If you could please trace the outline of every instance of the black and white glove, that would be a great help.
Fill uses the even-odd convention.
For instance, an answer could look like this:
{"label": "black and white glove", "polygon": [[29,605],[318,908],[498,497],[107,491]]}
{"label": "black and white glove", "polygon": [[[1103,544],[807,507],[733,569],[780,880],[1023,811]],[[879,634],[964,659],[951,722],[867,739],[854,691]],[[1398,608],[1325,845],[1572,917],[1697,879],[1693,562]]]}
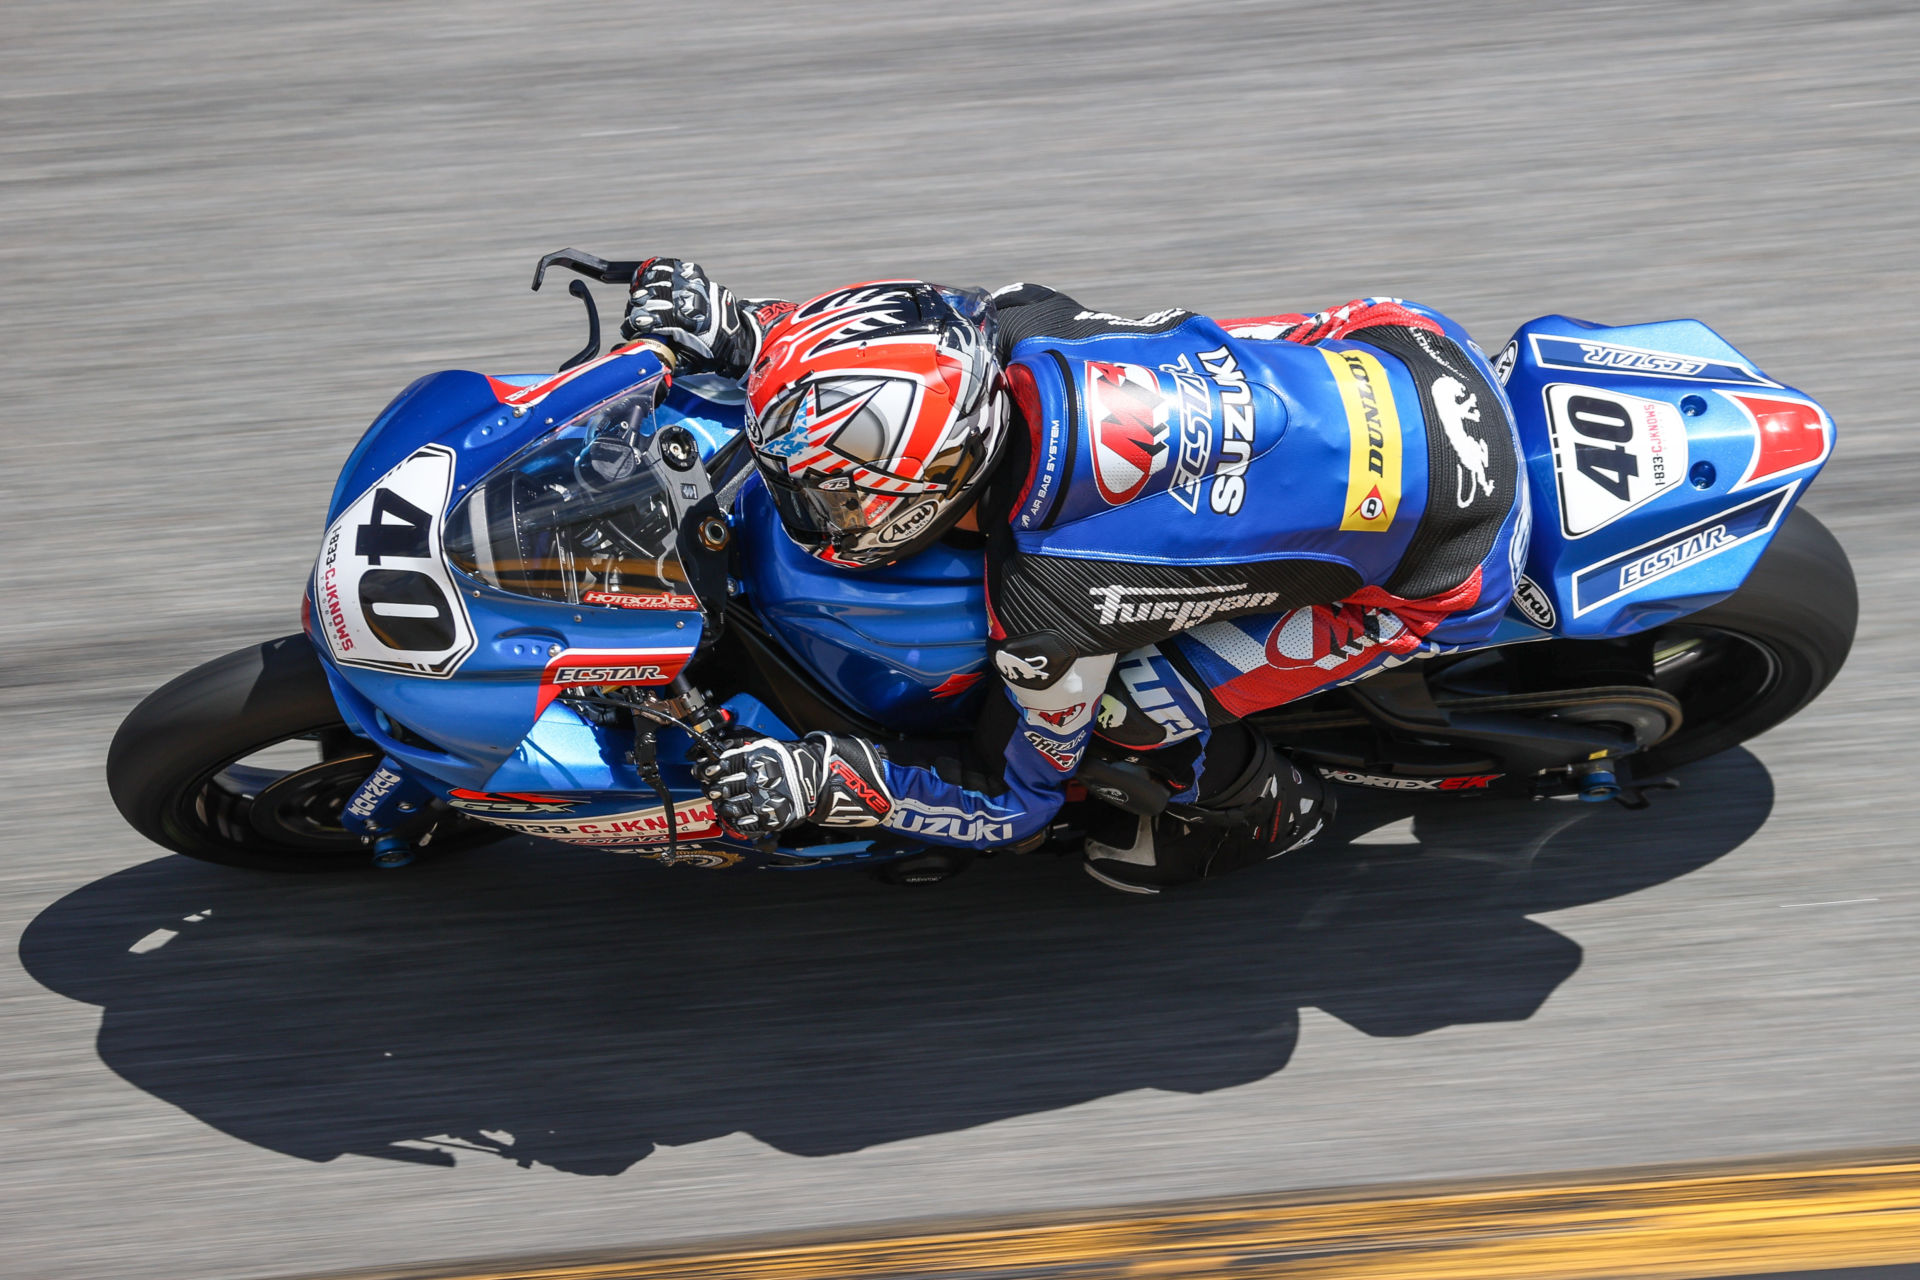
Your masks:
{"label": "black and white glove", "polygon": [[880,825],[893,808],[879,751],[867,740],[815,732],[799,743],[759,737],[740,740],[714,757],[710,755],[695,763],[695,772],[715,806],[716,815],[729,829],[749,838],[774,834],[803,823],[832,827],[868,827]]}
{"label": "black and white glove", "polygon": [[751,310],[741,304],[730,290],[712,281],[698,264],[664,257],[650,260],[638,271],[620,332],[628,342],[647,337],[666,344],[678,355],[677,370],[683,373],[713,373],[733,379],[745,377],[757,350],[761,332]]}

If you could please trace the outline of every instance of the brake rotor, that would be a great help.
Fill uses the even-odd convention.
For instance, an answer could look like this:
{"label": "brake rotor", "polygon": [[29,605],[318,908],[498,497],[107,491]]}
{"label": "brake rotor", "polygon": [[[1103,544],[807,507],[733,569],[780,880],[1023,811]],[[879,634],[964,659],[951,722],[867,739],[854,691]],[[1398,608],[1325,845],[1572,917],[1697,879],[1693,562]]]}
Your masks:
{"label": "brake rotor", "polygon": [[279,776],[255,794],[249,807],[248,820],[255,833],[278,844],[316,851],[334,852],[359,842],[357,837],[344,829],[340,817],[345,805],[379,763],[379,753],[363,752],[329,759]]}

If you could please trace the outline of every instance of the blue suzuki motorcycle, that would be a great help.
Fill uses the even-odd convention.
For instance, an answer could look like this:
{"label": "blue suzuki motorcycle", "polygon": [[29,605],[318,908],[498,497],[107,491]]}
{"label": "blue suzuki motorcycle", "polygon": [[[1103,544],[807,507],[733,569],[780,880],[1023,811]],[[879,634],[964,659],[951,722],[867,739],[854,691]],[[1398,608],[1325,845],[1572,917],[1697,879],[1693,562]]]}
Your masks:
{"label": "blue suzuki motorcycle", "polygon": [[[989,840],[918,814],[902,829],[798,830],[754,843],[729,836],[694,780],[688,760],[733,728],[788,738],[819,729],[889,738],[967,734],[996,689],[987,660],[981,553],[942,545],[890,568],[850,575],[820,564],[785,538],[744,443],[742,393],[731,382],[671,375],[671,355],[644,342],[599,355],[599,323],[588,288],[575,279],[591,325],[588,346],[552,375],[433,374],[409,386],[368,428],[335,486],[299,634],[243,649],[188,672],[149,696],[123,722],[107,759],[111,795],[131,825],[164,848],[222,864],[290,871],[401,865],[419,855],[506,836],[626,851],[661,862],[707,868],[867,867],[900,883],[944,879],[971,856],[942,840]],[[1675,767],[1730,748],[1786,720],[1815,698],[1841,668],[1856,628],[1856,586],[1843,548],[1798,502],[1833,449],[1834,424],[1815,400],[1766,376],[1703,323],[1687,320],[1613,328],[1555,316],[1525,324],[1493,361],[1516,413],[1531,493],[1531,528],[1513,605],[1485,644],[1404,663],[1259,715],[1252,722],[1295,760],[1342,785],[1395,790],[1646,803]],[[1022,852],[1075,852],[1098,805],[1149,813],[1166,798],[1147,761],[1096,742],[1055,825]],[[611,284],[630,281],[636,266],[565,249],[542,260],[533,287],[556,264]]]}

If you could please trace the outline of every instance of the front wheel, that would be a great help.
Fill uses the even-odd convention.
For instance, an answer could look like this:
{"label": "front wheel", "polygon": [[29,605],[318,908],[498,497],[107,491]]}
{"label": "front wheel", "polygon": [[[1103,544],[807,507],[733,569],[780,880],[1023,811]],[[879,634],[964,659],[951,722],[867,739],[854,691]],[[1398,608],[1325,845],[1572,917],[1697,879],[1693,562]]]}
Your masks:
{"label": "front wheel", "polygon": [[219,864],[278,871],[356,870],[371,865],[369,848],[340,824],[340,811],[381,759],[376,749],[347,731],[310,640],[298,634],[233,652],[178,677],[143,700],[119,727],[108,753],[108,789],[122,816],[147,839],[176,852]]}

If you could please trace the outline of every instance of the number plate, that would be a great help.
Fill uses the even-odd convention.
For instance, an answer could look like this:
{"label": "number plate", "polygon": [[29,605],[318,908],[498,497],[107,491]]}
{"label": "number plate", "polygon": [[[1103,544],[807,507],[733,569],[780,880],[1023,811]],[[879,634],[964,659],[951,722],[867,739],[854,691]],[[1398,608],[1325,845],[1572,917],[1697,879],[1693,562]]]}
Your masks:
{"label": "number plate", "polygon": [[1682,416],[1674,405],[1578,384],[1552,384],[1545,390],[1563,533],[1567,538],[1579,538],[1612,522],[1686,479],[1688,464],[1687,436]]}
{"label": "number plate", "polygon": [[340,664],[438,678],[448,678],[475,649],[474,630],[442,554],[444,514],[452,491],[455,454],[444,446],[428,445],[410,456],[349,505],[326,533],[314,575],[314,604],[333,659]]}

